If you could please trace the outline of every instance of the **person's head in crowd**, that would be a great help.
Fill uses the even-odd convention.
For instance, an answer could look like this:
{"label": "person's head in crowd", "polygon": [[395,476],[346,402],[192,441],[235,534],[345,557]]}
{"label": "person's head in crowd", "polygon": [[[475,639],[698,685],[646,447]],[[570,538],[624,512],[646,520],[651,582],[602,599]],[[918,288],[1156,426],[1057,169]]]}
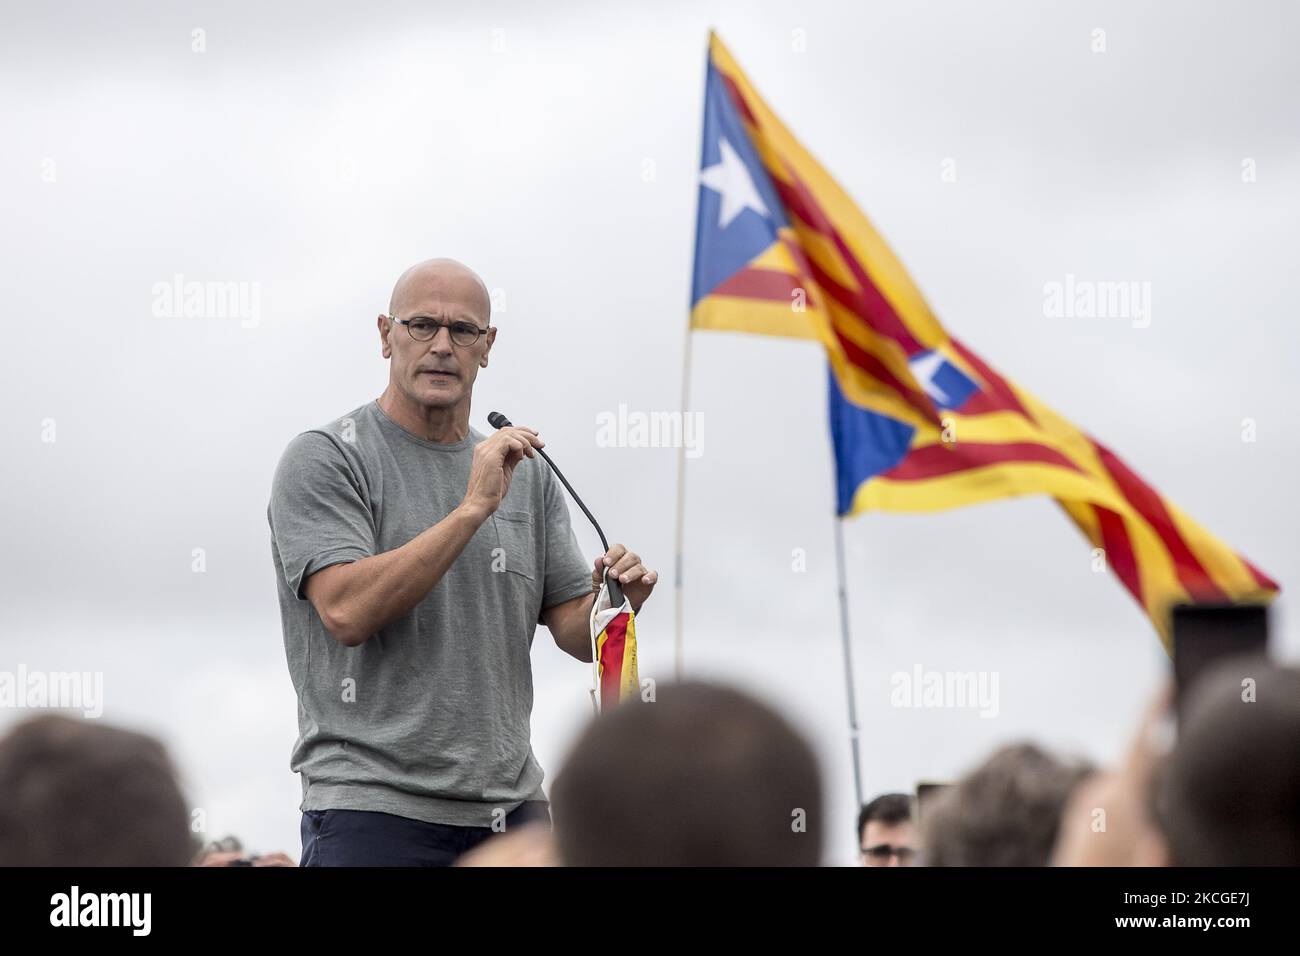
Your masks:
{"label": "person's head in crowd", "polygon": [[1166,752],[1170,739],[1167,718],[1172,687],[1166,686],[1148,705],[1125,755],[1116,769],[1100,771],[1090,776],[1075,789],[1063,813],[1052,861],[1054,866],[1135,866],[1150,867],[1167,865],[1167,853],[1151,812],[1151,782],[1155,769]]}
{"label": "person's head in crowd", "polygon": [[997,749],[985,762],[932,800],[922,821],[923,864],[930,866],[1046,866],[1050,859],[1065,806],[1073,790],[1093,771],[1089,764],[1060,759],[1032,744],[1022,743]]}
{"label": "person's head in crowd", "polygon": [[734,866],[817,865],[821,859],[823,798],[819,767],[810,745],[779,713],[745,693],[700,681],[660,686],[656,702],[627,702],[600,715],[583,734],[558,776],[551,793],[554,828],[560,860],[564,865]]}
{"label": "person's head in crowd", "polygon": [[204,846],[196,858],[193,865],[201,867],[231,867],[242,866],[265,867],[269,866],[282,867],[294,867],[298,865],[284,852],[264,853],[253,853],[246,849],[240,839],[233,835],[227,835]]}
{"label": "person's head in crowd", "polygon": [[1170,864],[1180,866],[1300,866],[1300,669],[1272,664],[1261,657],[1225,660],[1205,672],[1191,687],[1181,709],[1177,739],[1164,767],[1155,776],[1155,815],[1166,844]]}
{"label": "person's head in crowd", "polygon": [[97,722],[46,714],[19,724],[0,740],[0,866],[188,866],[199,847],[189,828],[189,813],[172,763],[162,745],[152,737]]}
{"label": "person's head in crowd", "polygon": [[917,851],[917,839],[914,815],[914,802],[911,796],[901,793],[891,793],[878,796],[863,806],[858,816],[858,830],[861,862],[864,866],[913,866]]}

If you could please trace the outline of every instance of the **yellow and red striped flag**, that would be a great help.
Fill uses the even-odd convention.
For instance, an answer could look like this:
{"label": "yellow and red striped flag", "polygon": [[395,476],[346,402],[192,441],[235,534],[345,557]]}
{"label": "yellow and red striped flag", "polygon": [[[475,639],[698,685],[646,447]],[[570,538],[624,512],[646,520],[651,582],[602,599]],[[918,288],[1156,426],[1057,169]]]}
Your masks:
{"label": "yellow and red striped flag", "polygon": [[590,616],[594,684],[592,692],[593,702],[597,714],[622,701],[637,697],[639,690],[635,620],[635,616],[630,603],[620,589],[617,593],[617,603],[612,595],[606,568],[605,578],[593,604]]}
{"label": "yellow and red striped flag", "polygon": [[868,511],[925,512],[1020,495],[1046,494],[1055,498],[1146,612],[1168,647],[1169,606],[1180,601],[1267,601],[1278,592],[1273,581],[1144,482],[1116,455],[990,367],[942,327],[903,267],[863,213],[763,102],[717,36],[710,35],[691,323],[694,329],[738,331],[818,340],[828,354],[830,421],[835,450],[839,515]]}

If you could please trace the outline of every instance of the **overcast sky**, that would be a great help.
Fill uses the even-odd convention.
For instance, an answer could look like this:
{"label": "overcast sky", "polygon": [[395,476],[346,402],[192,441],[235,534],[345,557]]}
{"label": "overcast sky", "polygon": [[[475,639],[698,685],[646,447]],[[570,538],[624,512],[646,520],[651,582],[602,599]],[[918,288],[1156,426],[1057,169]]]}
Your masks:
{"label": "overcast sky", "polygon": [[[886,3],[274,4],[92,3],[6,9],[0,37],[0,148],[3,436],[0,669],[103,671],[106,719],[159,733],[175,753],[212,836],[235,832],[255,849],[298,852],[299,782],[287,769],[297,718],[283,653],[265,509],[273,469],[288,439],[378,396],[388,379],[374,326],[399,272],[429,255],[455,256],[480,271],[497,299],[494,359],[477,384],[472,422],[481,429],[491,408],[538,429],[611,536],[636,548],[664,579],[639,621],[642,677],[671,678],[674,450],[598,447],[600,413],[678,409],[690,285],[706,32],[715,26],[761,94],[875,221],[949,330],[992,364],[1114,450],[1156,487],[1288,588],[1300,578],[1294,484],[1300,460],[1289,414],[1296,407],[1300,138],[1295,109],[1300,12],[1287,3]],[[1027,736],[1101,761],[1113,758],[1168,663],[1144,615],[1112,576],[1092,573],[1089,547],[1050,500],[1022,499],[930,516],[866,515],[845,526],[855,672],[867,794],[955,776],[1001,742]],[[824,359],[813,345],[703,332],[695,337],[690,409],[704,417],[703,453],[687,465],[686,672],[738,682],[775,701],[817,744],[835,817],[827,858],[849,862],[854,811],[836,594]],[[550,779],[589,715],[589,672],[537,632],[534,747]],[[915,668],[997,673],[999,713],[892,708],[890,674]],[[1066,278],[1150,282],[1151,323],[1044,316],[1044,285]],[[255,288],[256,315],[169,315],[156,287],[175,278]],[[1285,594],[1274,613],[1278,655],[1300,656]],[[577,524],[586,551],[599,551],[594,533]],[[0,711],[0,729],[29,713]]]}

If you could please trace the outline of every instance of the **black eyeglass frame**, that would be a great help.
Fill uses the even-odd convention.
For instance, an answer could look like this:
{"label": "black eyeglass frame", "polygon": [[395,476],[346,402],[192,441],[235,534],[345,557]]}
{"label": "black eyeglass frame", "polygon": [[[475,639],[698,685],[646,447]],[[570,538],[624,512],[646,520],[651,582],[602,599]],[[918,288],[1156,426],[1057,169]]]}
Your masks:
{"label": "black eyeglass frame", "polygon": [[881,859],[896,855],[900,860],[909,859],[914,859],[917,853],[916,848],[904,846],[897,846],[890,844],[879,844],[869,847],[860,847],[861,855]]}
{"label": "black eyeglass frame", "polygon": [[[466,320],[441,321],[429,316],[414,316],[408,319],[400,319],[390,315],[384,316],[392,322],[404,325],[412,340],[423,343],[433,341],[442,328],[447,328],[451,342],[459,347],[466,348],[473,347],[481,337],[490,331],[490,325],[487,329],[479,327],[473,322]],[[433,333],[427,338],[418,338],[410,326],[414,322],[428,323],[434,327]],[[458,340],[453,326],[471,327],[475,330],[474,339],[467,341]]]}

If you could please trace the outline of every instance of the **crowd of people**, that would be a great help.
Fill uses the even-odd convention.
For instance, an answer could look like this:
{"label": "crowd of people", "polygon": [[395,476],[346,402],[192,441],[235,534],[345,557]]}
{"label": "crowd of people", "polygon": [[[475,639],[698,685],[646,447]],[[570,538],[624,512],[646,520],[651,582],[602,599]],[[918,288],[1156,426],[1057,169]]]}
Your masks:
{"label": "crowd of people", "polygon": [[[1300,864],[1300,669],[1257,660],[1230,659],[1204,674],[1175,706],[1167,693],[1151,703],[1120,765],[1104,769],[1024,741],[1001,747],[951,785],[880,795],[861,808],[856,822],[863,866],[1208,866]],[[585,730],[550,789],[550,823],[534,822],[494,834],[457,861],[463,866],[819,866],[828,834],[822,774],[811,745],[779,712],[745,692],[712,683],[685,682],[660,688],[655,703],[628,703],[607,711]],[[49,714],[17,724],[0,742],[0,865],[125,866],[294,866],[287,853],[251,855],[233,838],[200,845],[174,764],[157,739],[102,723]]]}

